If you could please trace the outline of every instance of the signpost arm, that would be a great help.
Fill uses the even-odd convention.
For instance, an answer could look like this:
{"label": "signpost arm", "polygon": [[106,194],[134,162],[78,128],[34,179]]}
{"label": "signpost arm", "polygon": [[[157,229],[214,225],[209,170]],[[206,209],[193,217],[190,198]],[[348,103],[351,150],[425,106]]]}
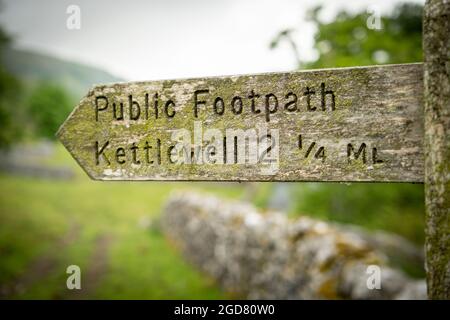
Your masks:
{"label": "signpost arm", "polygon": [[426,262],[428,293],[429,299],[450,299],[450,0],[427,0],[425,7],[423,28],[424,70],[425,130],[425,185],[426,219]]}

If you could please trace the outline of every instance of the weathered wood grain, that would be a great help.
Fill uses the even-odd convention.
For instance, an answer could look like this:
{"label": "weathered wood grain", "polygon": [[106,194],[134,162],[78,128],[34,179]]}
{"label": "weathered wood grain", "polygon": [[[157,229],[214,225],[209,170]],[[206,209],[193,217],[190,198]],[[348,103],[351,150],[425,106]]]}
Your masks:
{"label": "weathered wood grain", "polygon": [[[58,137],[91,178],[102,180],[209,180],[232,181],[366,181],[423,182],[424,168],[423,141],[423,64],[397,65],[348,68],[194,79],[125,83],[95,86],[81,101],[59,130]],[[227,129],[257,129],[279,130],[279,160],[270,165],[259,163],[230,164],[233,153],[229,154],[227,165],[220,162],[197,164],[171,163],[168,156],[173,130],[182,129],[192,131],[197,120],[204,133],[209,129],[217,129],[225,135]],[[125,109],[124,120],[113,120],[113,102],[119,111],[121,101]],[[154,96],[157,92],[159,118],[155,119]],[[130,94],[131,98],[131,117],[137,116],[137,103],[141,112],[139,121],[130,119]],[[277,152],[275,147],[269,154],[274,158]],[[205,148],[211,141],[199,143]],[[191,148],[199,145],[192,139]],[[107,140],[109,144],[98,155]],[[197,109],[195,107],[195,94],[197,90]],[[275,113],[276,98],[279,103]],[[148,93],[148,109],[145,101]],[[132,152],[134,143],[136,155]],[[238,146],[244,145],[239,139]]]}
{"label": "weathered wood grain", "polygon": [[425,148],[426,152],[425,165],[426,243],[426,262],[428,293],[429,299],[450,299],[450,17],[450,2],[441,0],[427,0],[424,10],[424,37],[423,45],[425,62],[424,66],[425,118]]}

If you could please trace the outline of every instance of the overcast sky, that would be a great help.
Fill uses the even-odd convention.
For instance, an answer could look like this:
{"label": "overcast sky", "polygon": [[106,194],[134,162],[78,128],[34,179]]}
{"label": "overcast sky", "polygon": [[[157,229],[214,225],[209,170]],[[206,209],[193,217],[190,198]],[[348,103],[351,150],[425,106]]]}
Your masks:
{"label": "overcast sky", "polygon": [[[292,70],[295,66],[295,59],[287,43],[274,50],[269,50],[269,43],[280,30],[294,27],[297,31],[294,35],[300,50],[301,59],[312,60],[315,55],[312,45],[313,27],[304,20],[305,12],[313,5],[322,3],[324,8],[323,17],[330,20],[341,7],[351,11],[364,10],[374,5],[382,12],[389,12],[399,0],[339,0],[317,1],[295,0],[261,0],[257,1],[235,0],[224,1],[202,0],[166,0],[162,1],[126,0],[109,1],[105,0],[38,0],[3,0],[0,22],[5,29],[14,35],[16,47],[31,49],[96,66],[129,80],[145,80],[207,76]],[[81,29],[70,30],[65,26],[69,16],[66,12],[68,5],[78,5],[81,11]],[[424,4],[424,0],[409,0],[415,2]]]}

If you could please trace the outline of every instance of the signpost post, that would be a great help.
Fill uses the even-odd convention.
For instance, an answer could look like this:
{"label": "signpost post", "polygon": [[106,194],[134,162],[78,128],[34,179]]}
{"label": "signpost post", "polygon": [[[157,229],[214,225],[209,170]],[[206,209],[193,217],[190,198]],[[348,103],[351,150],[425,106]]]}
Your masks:
{"label": "signpost post", "polygon": [[425,182],[427,213],[427,266],[429,293],[430,298],[450,298],[450,98],[449,65],[450,1],[432,0],[426,3],[424,26],[424,43],[425,63],[320,70],[194,79],[122,83],[96,86],[84,97],[57,133],[63,144],[91,178],[101,180],[274,181]]}
{"label": "signpost post", "polygon": [[425,191],[426,213],[426,263],[428,295],[432,299],[450,299],[450,2],[446,0],[429,0],[425,6],[423,29],[424,62],[425,124]]}

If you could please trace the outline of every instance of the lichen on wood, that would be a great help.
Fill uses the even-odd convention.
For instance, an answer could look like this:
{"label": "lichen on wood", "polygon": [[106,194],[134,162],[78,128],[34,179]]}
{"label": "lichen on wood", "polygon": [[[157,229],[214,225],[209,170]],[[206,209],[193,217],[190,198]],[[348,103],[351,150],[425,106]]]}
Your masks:
{"label": "lichen on wood", "polygon": [[[96,86],[82,100],[58,132],[58,137],[91,178],[102,180],[191,180],[276,181],[373,181],[423,182],[423,95],[422,64],[346,68],[193,79],[122,83]],[[203,136],[215,129],[229,139],[214,150],[216,159],[210,162],[172,163],[173,132],[179,129],[194,132],[197,125]],[[230,130],[255,130],[260,147],[265,136],[263,129],[270,133],[270,138],[264,142],[273,146],[265,155],[257,145],[250,146],[244,139],[228,145],[234,139],[226,134]],[[212,141],[202,136],[203,140],[196,144],[193,132],[188,144],[194,149],[201,147],[202,156]],[[257,161],[236,161],[239,156],[258,151]],[[271,162],[262,162],[270,152]]]}

